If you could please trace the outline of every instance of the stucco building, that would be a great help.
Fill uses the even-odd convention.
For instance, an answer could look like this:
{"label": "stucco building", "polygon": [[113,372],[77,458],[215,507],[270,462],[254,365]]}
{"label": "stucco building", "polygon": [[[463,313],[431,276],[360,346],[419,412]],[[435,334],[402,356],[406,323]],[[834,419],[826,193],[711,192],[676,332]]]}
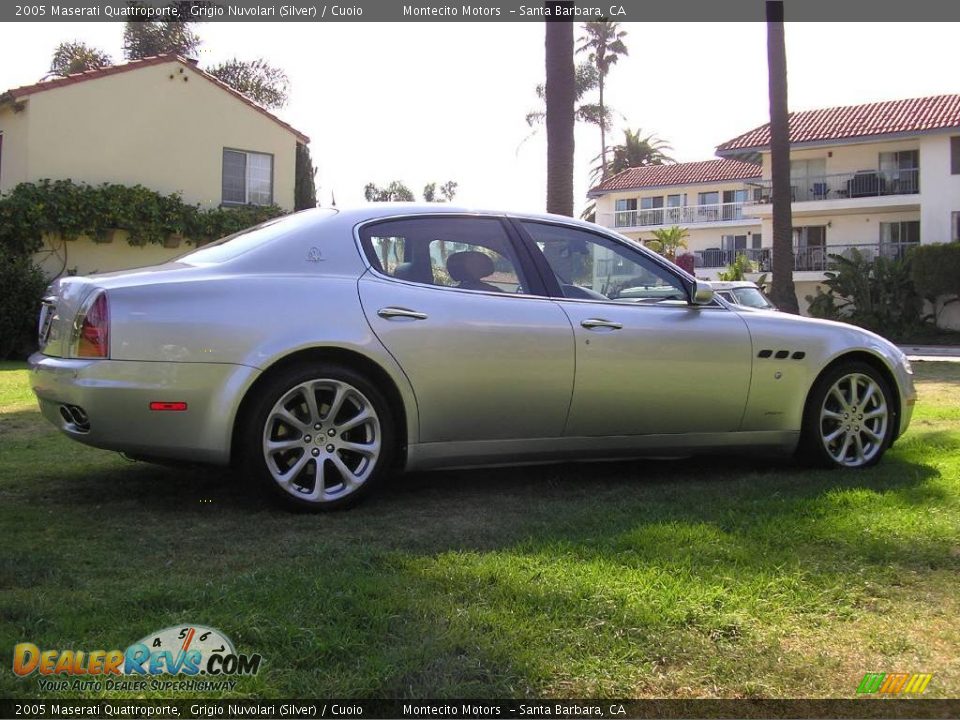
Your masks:
{"label": "stucco building", "polygon": [[[914,244],[960,241],[960,95],[946,95],[797,112],[790,114],[791,178],[795,280],[802,309],[831,264],[830,254],[842,254],[854,248],[868,256],[898,257]],[[695,255],[697,276],[713,278],[740,254],[747,255],[761,271],[770,269],[772,237],[769,125],[763,125],[717,146],[718,160],[625,170],[592,189],[589,194],[596,198],[598,222],[639,240],[651,240],[655,229],[677,225],[689,230],[688,250]]]}
{"label": "stucco building", "polygon": [[[45,179],[69,179],[94,185],[106,182],[143,186],[164,194],[180,193],[184,201],[205,208],[249,204],[275,204],[292,211],[294,204],[296,144],[310,142],[307,136],[196,66],[195,62],[176,56],[158,56],[11,89],[0,95],[0,192],[7,192],[20,183]],[[68,266],[81,272],[102,271],[159,262],[183,251],[156,246],[130,247],[124,242],[102,245],[83,238],[66,244]],[[52,271],[59,258],[52,246],[39,258]]]}

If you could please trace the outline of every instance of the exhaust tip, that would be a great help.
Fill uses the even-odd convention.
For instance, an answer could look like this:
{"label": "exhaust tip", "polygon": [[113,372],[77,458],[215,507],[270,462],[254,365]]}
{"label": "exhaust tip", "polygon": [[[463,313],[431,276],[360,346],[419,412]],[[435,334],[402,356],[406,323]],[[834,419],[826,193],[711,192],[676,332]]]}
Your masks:
{"label": "exhaust tip", "polygon": [[90,421],[85,411],[79,406],[65,404],[60,406],[59,412],[69,430],[76,432],[85,433],[90,431]]}

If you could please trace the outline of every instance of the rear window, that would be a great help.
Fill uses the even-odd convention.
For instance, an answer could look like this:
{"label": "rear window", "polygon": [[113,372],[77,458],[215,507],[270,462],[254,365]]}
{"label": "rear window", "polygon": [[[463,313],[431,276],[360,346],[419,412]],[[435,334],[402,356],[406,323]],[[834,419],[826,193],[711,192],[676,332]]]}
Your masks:
{"label": "rear window", "polygon": [[241,255],[298,229],[304,221],[313,221],[318,217],[328,217],[337,213],[332,208],[309,213],[281,216],[213,242],[178,258],[176,261],[193,265],[201,265],[216,264],[231,260]]}

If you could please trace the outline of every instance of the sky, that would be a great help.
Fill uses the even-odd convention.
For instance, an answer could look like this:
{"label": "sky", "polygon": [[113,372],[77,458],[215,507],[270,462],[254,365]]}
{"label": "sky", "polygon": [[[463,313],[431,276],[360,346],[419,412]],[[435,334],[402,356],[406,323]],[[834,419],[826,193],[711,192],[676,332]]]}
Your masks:
{"label": "sky", "polygon": [[[534,91],[544,74],[543,26],[540,22],[496,23],[212,23],[199,24],[201,67],[232,58],[262,58],[286,71],[291,81],[290,102],[276,114],[310,136],[321,204],[362,204],[364,185],[401,180],[419,196],[426,182],[458,181],[457,205],[541,212],[545,204],[546,131],[532,132],[523,117],[538,106]],[[765,24],[761,23],[623,23],[629,55],[611,69],[605,96],[616,115],[610,145],[620,141],[624,127],[651,132],[669,143],[678,162],[712,159],[716,145],[768,121]],[[790,110],[960,92],[955,45],[960,23],[786,23]],[[83,40],[122,60],[122,22],[110,23],[19,23],[0,26],[0,90],[37,81],[47,72],[53,49],[63,40]],[[577,128],[576,206],[584,206],[593,159],[600,151],[599,130],[584,125]]]}

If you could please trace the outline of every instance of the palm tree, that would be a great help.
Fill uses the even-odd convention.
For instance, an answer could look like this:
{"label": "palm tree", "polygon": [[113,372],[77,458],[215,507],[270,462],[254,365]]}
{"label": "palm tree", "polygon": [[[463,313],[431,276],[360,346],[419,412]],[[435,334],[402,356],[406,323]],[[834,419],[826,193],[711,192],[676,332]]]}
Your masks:
{"label": "palm tree", "polygon": [[[597,88],[599,83],[599,73],[593,65],[586,61],[575,65],[575,117],[577,121],[593,124],[600,125],[601,113],[599,104],[594,102],[584,102],[584,96]],[[536,128],[544,123],[546,111],[542,108],[526,113],[525,119],[528,125],[536,132]],[[603,114],[603,121],[609,130],[613,110],[607,106]],[[536,96],[543,103],[545,99],[545,84],[538,84],[535,89]]]}
{"label": "palm tree", "polygon": [[661,248],[655,250],[673,263],[676,259],[676,254],[678,250],[687,248],[687,239],[689,235],[688,231],[684,228],[673,226],[669,228],[664,228],[653,231],[656,241],[647,241],[647,246],[651,248],[651,243],[657,242]]}
{"label": "palm tree", "polygon": [[[642,129],[635,130],[623,129],[624,139],[623,143],[612,147],[612,158],[607,166],[607,174],[603,174],[603,163],[601,162],[594,167],[591,173],[591,181],[595,182],[597,178],[617,174],[629,168],[655,165],[672,164],[676,162],[672,157],[665,153],[673,148],[665,141],[657,137],[653,132],[644,137],[642,135]],[[604,159],[599,155],[594,158],[594,162]]]}
{"label": "palm tree", "polygon": [[[619,28],[619,22],[603,21],[587,22],[583,24],[585,35],[580,38],[580,44],[576,52],[589,52],[588,59],[597,68],[598,74],[599,105],[601,118],[605,117],[604,84],[605,79],[612,65],[616,63],[621,55],[627,55],[628,51],[623,40],[627,33]],[[600,127],[601,134],[602,178],[606,179],[606,130],[605,123],[601,122]]]}
{"label": "palm tree", "polygon": [[[547,212],[569,216],[573,216],[574,200],[574,140],[576,85],[573,57],[574,53],[574,31],[572,22],[548,19],[545,23],[545,91],[547,142]],[[560,8],[566,9],[571,3],[554,0],[546,3],[546,7],[552,9],[551,16],[557,16]]]}
{"label": "palm tree", "polygon": [[787,75],[784,30],[784,6],[782,0],[766,0],[769,105],[770,113],[770,145],[771,155],[773,247],[771,300],[782,310],[799,315],[799,308],[793,278],[794,259],[792,247],[792,217],[790,181],[790,152]]}

